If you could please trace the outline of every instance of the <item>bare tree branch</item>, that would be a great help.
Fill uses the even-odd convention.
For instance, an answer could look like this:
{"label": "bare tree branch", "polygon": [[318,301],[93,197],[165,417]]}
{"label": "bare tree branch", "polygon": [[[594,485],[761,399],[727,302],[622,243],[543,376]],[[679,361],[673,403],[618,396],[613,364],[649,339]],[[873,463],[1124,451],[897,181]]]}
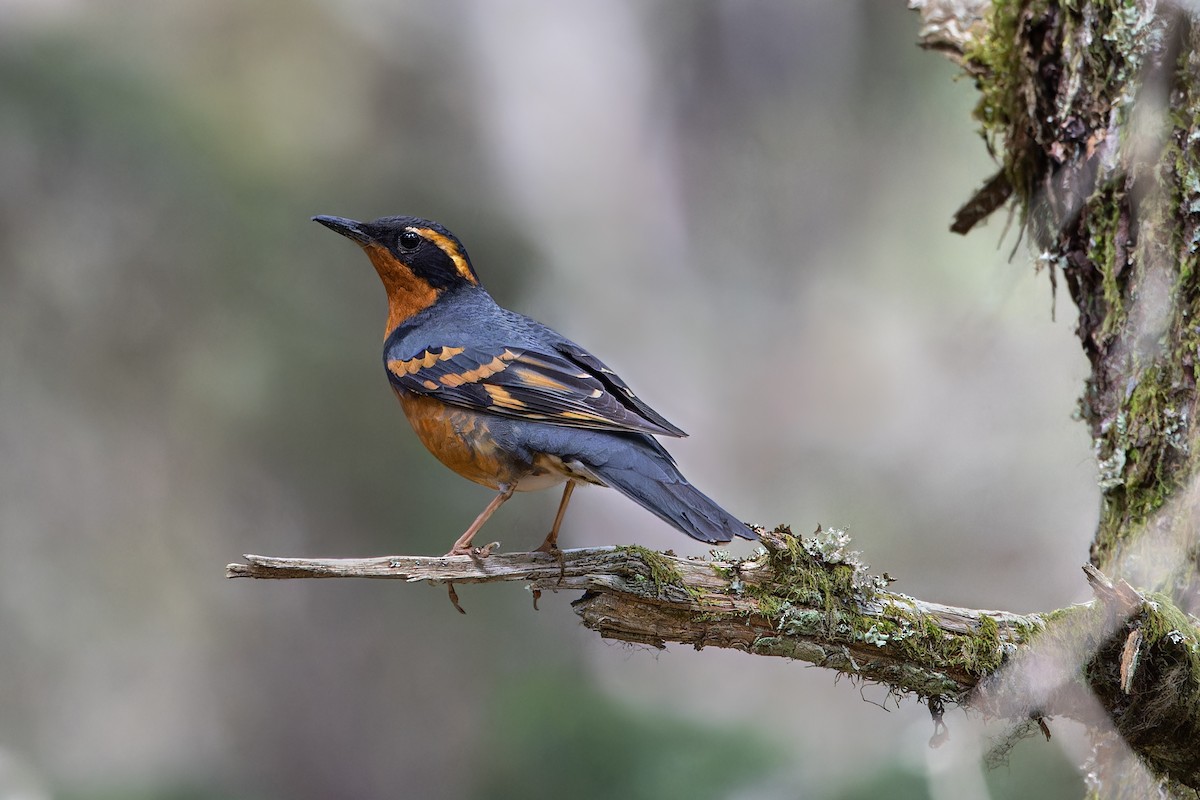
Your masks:
{"label": "bare tree branch", "polygon": [[557,557],[543,553],[496,553],[486,558],[398,556],[367,559],[297,559],[246,555],[247,563],[228,565],[228,577],[283,578],[367,578],[446,583],[526,582],[533,591],[581,590],[585,594],[572,605],[586,626],[609,638],[663,648],[667,642],[739,649],[753,654],[784,656],[831,668],[860,679],[884,683],[896,691],[965,702],[976,685],[1044,626],[1041,616],[961,608],[919,600],[887,589],[888,580],[870,575],[847,546],[850,540],[839,530],[801,539],[782,529],[762,532],[763,549],[753,558],[741,560],[715,550],[710,559],[683,558],[635,547],[565,550]]}

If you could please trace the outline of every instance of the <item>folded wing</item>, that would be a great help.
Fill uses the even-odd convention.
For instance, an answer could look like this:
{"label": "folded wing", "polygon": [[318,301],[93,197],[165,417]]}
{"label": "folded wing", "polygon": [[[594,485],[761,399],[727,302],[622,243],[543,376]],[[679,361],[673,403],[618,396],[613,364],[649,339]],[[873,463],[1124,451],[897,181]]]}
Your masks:
{"label": "folded wing", "polygon": [[430,347],[409,358],[388,359],[389,378],[396,388],[434,397],[446,403],[508,416],[580,428],[639,432],[682,437],[684,433],[640,400],[622,379],[587,351],[567,341],[547,352],[518,347],[485,348],[458,346]]}

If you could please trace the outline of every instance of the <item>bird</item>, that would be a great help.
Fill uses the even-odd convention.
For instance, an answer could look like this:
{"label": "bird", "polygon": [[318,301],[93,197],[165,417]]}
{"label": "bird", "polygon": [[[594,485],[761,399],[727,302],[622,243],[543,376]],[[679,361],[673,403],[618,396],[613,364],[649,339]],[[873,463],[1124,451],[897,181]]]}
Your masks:
{"label": "bird", "polygon": [[489,555],[490,549],[472,547],[474,536],[515,491],[537,491],[565,483],[553,525],[537,552],[558,553],[557,538],[573,491],[579,483],[611,487],[694,539],[711,544],[730,542],[735,536],[754,541],[757,533],[690,484],[656,436],[682,437],[687,435],[639,398],[619,375],[581,346],[539,322],[500,306],[483,286],[461,241],[440,223],[412,216],[389,216],[366,222],[321,214],[311,219],[361,246],[384,284],[388,306],[382,357],[388,380],[418,438],[439,461],[461,476],[498,492],[445,555]]}

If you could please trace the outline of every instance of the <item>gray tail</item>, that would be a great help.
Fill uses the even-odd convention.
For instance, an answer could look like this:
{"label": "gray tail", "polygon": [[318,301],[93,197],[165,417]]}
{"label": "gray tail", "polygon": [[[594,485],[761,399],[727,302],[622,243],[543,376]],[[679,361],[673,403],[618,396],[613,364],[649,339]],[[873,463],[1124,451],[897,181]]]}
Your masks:
{"label": "gray tail", "polygon": [[707,543],[727,543],[735,536],[751,540],[758,538],[754,531],[690,484],[679,471],[668,453],[653,438],[634,435],[628,440],[632,446],[610,452],[604,463],[589,463],[588,468],[603,482],[636,502],[688,536]]}

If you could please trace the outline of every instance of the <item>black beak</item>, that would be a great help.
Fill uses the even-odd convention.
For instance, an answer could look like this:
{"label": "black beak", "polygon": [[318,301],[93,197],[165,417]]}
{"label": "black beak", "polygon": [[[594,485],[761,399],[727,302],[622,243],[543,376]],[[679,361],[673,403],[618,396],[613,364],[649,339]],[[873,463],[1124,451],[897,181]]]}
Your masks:
{"label": "black beak", "polygon": [[317,215],[311,219],[363,246],[371,243],[375,239],[367,232],[365,223],[334,216]]}

